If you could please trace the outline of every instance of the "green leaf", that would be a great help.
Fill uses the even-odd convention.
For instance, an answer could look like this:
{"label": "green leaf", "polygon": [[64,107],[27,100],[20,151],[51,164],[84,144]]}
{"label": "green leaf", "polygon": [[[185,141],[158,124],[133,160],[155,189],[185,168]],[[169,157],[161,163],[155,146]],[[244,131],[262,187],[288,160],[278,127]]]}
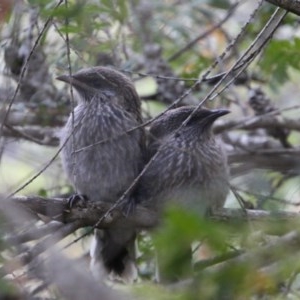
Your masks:
{"label": "green leaf", "polygon": [[38,195],[42,197],[47,197],[48,195],[47,190],[43,188],[40,188],[38,191]]}
{"label": "green leaf", "polygon": [[164,220],[163,225],[154,236],[154,242],[158,255],[158,262],[162,277],[164,277],[170,280],[191,276],[192,272],[192,258],[191,245],[196,241],[203,241],[209,245],[212,250],[221,251],[226,248],[224,236],[224,230],[209,220],[200,216],[192,211],[187,211],[177,207],[173,206],[166,211],[166,216],[162,219]]}
{"label": "green leaf", "polygon": [[76,18],[80,15],[82,14],[83,8],[82,4],[77,3],[73,4],[70,3],[68,6],[63,5],[58,7],[54,10],[53,10],[52,14],[54,17],[63,18],[70,18],[68,19]]}
{"label": "green leaf", "polygon": [[223,9],[227,9],[232,5],[230,1],[226,0],[210,0],[209,3],[212,6]]}
{"label": "green leaf", "polygon": [[123,23],[126,19],[128,17],[128,13],[127,2],[123,0],[101,0],[101,11],[102,13],[105,12],[111,17],[114,19],[115,19],[121,23]]}
{"label": "green leaf", "polygon": [[292,40],[272,40],[265,51],[264,56],[261,62],[260,61],[260,66],[265,74],[271,77],[271,83],[274,87],[277,84],[281,84],[285,82],[289,79],[288,69],[292,68],[300,70],[299,48],[300,44],[300,38],[296,38]]}
{"label": "green leaf", "polygon": [[80,29],[77,25],[73,25],[69,24],[68,25],[64,25],[60,27],[61,34],[62,33],[69,33],[67,34],[73,33],[77,33],[81,30]]}

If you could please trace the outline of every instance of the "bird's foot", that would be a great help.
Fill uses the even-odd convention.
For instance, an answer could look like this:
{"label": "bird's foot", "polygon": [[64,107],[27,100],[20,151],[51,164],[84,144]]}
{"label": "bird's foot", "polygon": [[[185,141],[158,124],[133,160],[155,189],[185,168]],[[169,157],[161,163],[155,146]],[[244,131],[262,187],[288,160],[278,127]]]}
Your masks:
{"label": "bird's foot", "polygon": [[88,201],[88,197],[86,195],[80,194],[72,194],[68,199],[68,205],[71,210],[74,206],[81,207],[86,207],[86,202]]}
{"label": "bird's foot", "polygon": [[126,197],[128,198],[124,199],[120,206],[121,208],[121,210],[124,216],[127,217],[132,213],[134,212],[136,205],[135,200],[131,197]]}

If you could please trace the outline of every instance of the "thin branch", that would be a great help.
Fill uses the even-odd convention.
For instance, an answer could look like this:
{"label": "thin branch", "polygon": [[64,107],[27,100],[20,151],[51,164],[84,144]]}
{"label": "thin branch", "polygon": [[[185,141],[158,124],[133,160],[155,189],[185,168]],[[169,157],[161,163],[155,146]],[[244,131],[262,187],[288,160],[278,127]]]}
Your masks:
{"label": "thin branch", "polygon": [[205,38],[217,29],[221,27],[232,15],[238,5],[238,3],[235,3],[228,11],[225,17],[220,21],[214,25],[209,29],[198,36],[196,37],[187,44],[182,48],[180,49],[171,56],[168,58],[168,62],[172,62],[173,60],[177,59],[185,52],[191,48],[195,45],[201,40]]}
{"label": "thin branch", "polygon": [[265,0],[265,1],[282,8],[299,16],[300,16],[300,2],[297,0]]}
{"label": "thin branch", "polygon": [[11,235],[4,238],[4,242],[9,243],[7,244],[23,243],[44,237],[49,234],[53,233],[62,228],[63,224],[56,222],[51,222],[49,223],[36,228],[33,228],[25,232],[23,232],[17,235]]}
{"label": "thin branch", "polygon": [[267,170],[271,170],[283,173],[287,173],[293,175],[300,175],[300,170],[299,151],[295,150],[293,154],[283,150],[280,155],[278,150],[271,151],[266,151],[262,150],[262,152],[258,151],[231,152],[228,156],[228,161],[231,166],[230,171],[231,177],[235,177],[247,173],[251,172],[255,169]]}
{"label": "thin branch", "polygon": [[208,267],[221,263],[238,256],[244,253],[244,251],[240,250],[234,250],[236,251],[231,251],[224,254],[219,255],[214,257],[202,260],[201,260],[198,262],[196,262],[194,267],[195,271],[200,271]]}
{"label": "thin branch", "polygon": [[[297,120],[293,119],[286,118],[274,116],[272,118],[268,117],[270,114],[266,115],[251,117],[243,118],[243,119],[224,121],[226,122],[218,122],[214,128],[216,133],[237,129],[252,130],[260,128],[272,128],[277,127],[292,130],[300,131],[300,119]],[[272,114],[278,114],[278,112]]]}
{"label": "thin branch", "polygon": [[[6,269],[11,273],[18,269],[22,266],[30,263],[34,260],[41,254],[49,250],[57,243],[62,239],[75,231],[82,226],[80,221],[78,221],[73,223],[67,224],[51,235],[48,235],[47,237],[40,241],[31,248],[10,260],[6,261],[4,265],[0,269],[0,274],[7,274]],[[36,240],[35,236],[32,236],[32,240]]]}
{"label": "thin branch", "polygon": [[270,223],[277,223],[285,221],[300,221],[300,213],[296,212],[288,211],[275,211],[273,212],[261,210],[246,210],[246,217],[244,210],[238,209],[223,209],[221,210],[217,210],[213,212],[213,216],[210,217],[214,220],[225,222],[241,222],[254,221]]}
{"label": "thin branch", "polygon": [[[18,83],[13,95],[12,96],[8,101],[8,105],[0,125],[0,135],[2,135],[2,133],[4,125],[7,121],[7,119],[13,104],[15,100],[19,90],[21,86],[21,83],[24,77],[29,63],[31,59],[34,52],[38,46],[43,35],[47,29],[53,17],[52,13],[51,15],[46,21],[33,46],[28,56],[27,56],[23,66],[20,74],[19,77]],[[56,9],[62,4],[63,0],[60,0],[54,8],[54,10]]]}
{"label": "thin branch", "polygon": [[59,146],[58,129],[54,129],[49,127],[31,126],[17,127],[13,127],[9,124],[5,124],[6,129],[5,127],[3,130],[3,136],[11,138],[21,138],[35,143],[40,145],[47,146]]}
{"label": "thin branch", "polygon": [[291,254],[297,252],[300,245],[300,236],[299,232],[295,230],[288,233],[280,237],[264,246],[240,255],[240,256],[230,259],[225,262],[215,266],[213,270],[217,271],[226,266],[233,264],[247,263],[255,262],[261,266],[265,266],[277,260],[280,253],[286,255]]}
{"label": "thin branch", "polygon": [[[299,268],[299,263],[292,264],[293,261],[298,262],[299,260],[297,254],[300,244],[300,233],[296,230],[290,232],[263,246],[258,248],[241,254],[235,257],[230,258],[225,261],[204,270],[201,270],[201,276],[209,275],[213,275],[221,272],[227,268],[233,266],[239,266],[251,264],[252,268],[259,268],[256,272],[271,275],[281,275],[281,278],[286,279],[287,265],[294,267],[294,270]],[[169,286],[171,289],[176,290],[189,287],[195,282],[191,279],[188,279]],[[278,259],[283,261],[279,267],[278,263]],[[284,257],[281,256],[284,252]],[[289,271],[292,271],[290,267]]]}
{"label": "thin branch", "polygon": [[39,242],[32,248],[26,253],[21,254],[21,261],[25,264],[27,264],[40,254],[48,250],[65,237],[74,232],[79,228],[82,227],[80,221],[76,221],[78,222],[71,223],[64,226],[53,234],[48,236],[44,239]]}
{"label": "thin branch", "polygon": [[[10,125],[11,126],[38,125],[40,126],[41,124],[46,125],[51,127],[55,127],[62,126],[66,121],[66,116],[67,112],[65,110],[59,109],[53,111],[47,112],[47,115],[43,115],[31,112],[32,111],[21,111],[14,109],[12,109],[9,114],[7,118],[6,123]],[[0,118],[4,118],[3,112],[0,111]],[[25,102],[27,101],[26,100],[20,100],[18,101]]]}

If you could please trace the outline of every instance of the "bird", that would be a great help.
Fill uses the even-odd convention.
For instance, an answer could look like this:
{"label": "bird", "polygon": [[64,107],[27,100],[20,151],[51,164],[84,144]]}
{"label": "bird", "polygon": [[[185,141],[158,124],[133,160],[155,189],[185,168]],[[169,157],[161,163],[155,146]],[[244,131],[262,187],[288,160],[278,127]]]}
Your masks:
{"label": "bird", "polygon": [[[161,216],[168,204],[174,204],[186,210],[194,212],[203,217],[215,209],[223,207],[229,190],[229,174],[226,155],[221,145],[215,137],[212,128],[214,121],[220,117],[230,113],[225,109],[210,110],[203,108],[197,109],[193,106],[186,106],[178,108],[172,109],[159,117],[151,124],[150,131],[150,139],[147,154],[148,165],[140,179],[134,195],[135,203],[151,209]],[[165,276],[161,274],[161,279]]]}
{"label": "bird", "polygon": [[[63,168],[78,195],[82,195],[90,201],[104,201],[114,204],[128,188],[139,173],[143,165],[145,149],[145,133],[142,127],[132,130],[142,124],[141,103],[132,81],[122,73],[110,67],[97,66],[83,69],[71,75],[63,75],[56,78],[73,86],[76,92],[75,97],[77,104],[61,132],[60,143],[62,147],[61,156]],[[134,242],[136,233],[135,229],[124,221],[116,222],[113,227],[103,230],[96,229],[94,235],[90,252],[91,258],[90,269],[97,279],[110,274],[126,280],[134,280],[136,276],[136,269],[134,261]]]}

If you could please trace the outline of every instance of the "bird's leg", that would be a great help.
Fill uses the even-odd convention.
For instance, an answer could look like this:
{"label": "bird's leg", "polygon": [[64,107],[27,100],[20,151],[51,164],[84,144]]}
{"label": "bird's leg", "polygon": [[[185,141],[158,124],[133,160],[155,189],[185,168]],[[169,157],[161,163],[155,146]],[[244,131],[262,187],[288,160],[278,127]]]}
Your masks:
{"label": "bird's leg", "polygon": [[86,201],[88,201],[89,200],[87,196],[82,194],[78,194],[76,193],[72,195],[68,198],[68,205],[71,210],[74,206],[81,207],[79,206],[85,207],[86,205]]}
{"label": "bird's leg", "polygon": [[120,204],[121,211],[124,216],[127,217],[132,213],[134,212],[136,206],[136,202],[134,198],[135,197],[130,196],[126,196]]}

